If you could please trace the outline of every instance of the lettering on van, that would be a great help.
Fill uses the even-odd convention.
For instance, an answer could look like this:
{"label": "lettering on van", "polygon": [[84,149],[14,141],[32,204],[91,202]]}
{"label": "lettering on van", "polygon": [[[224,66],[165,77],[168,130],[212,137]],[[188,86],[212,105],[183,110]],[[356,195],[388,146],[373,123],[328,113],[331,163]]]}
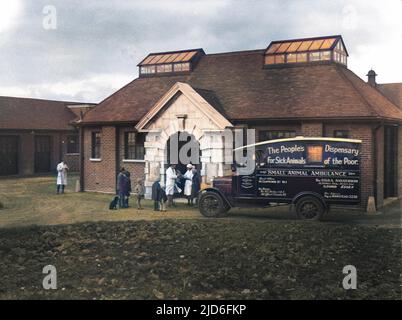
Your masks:
{"label": "lettering on van", "polygon": [[342,170],[316,170],[312,169],[308,170],[276,169],[264,169],[256,172],[258,176],[262,175],[277,176],[302,176],[325,177],[345,177],[356,176],[360,173],[358,171]]}
{"label": "lettering on van", "polygon": [[327,144],[325,146],[325,152],[329,152],[335,155],[336,154],[340,153],[341,154],[350,154],[356,157],[359,155],[359,150],[355,148],[339,147],[335,147],[331,145]]}
{"label": "lettering on van", "polygon": [[267,159],[267,163],[270,164],[296,164],[301,165],[306,164],[306,159],[303,157],[299,158],[281,157],[278,156],[274,158],[272,158],[268,156]]}
{"label": "lettering on van", "polygon": [[272,154],[289,153],[303,152],[305,151],[305,147],[303,145],[299,145],[295,144],[296,145],[287,146],[289,145],[281,145],[278,147],[268,147],[267,150],[268,154]]}

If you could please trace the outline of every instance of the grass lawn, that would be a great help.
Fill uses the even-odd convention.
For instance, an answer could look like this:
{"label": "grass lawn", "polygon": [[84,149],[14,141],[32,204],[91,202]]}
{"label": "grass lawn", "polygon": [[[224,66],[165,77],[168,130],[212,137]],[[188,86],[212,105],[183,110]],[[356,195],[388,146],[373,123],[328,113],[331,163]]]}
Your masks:
{"label": "grass lawn", "polygon": [[[54,178],[44,177],[27,179],[0,180],[0,200],[6,205],[0,212],[0,272],[1,276],[0,299],[258,299],[401,299],[401,229],[394,225],[381,227],[356,223],[360,218],[340,220],[330,219],[326,222],[306,222],[290,220],[291,215],[271,213],[257,219],[257,210],[244,209],[235,211],[232,217],[221,219],[203,219],[196,209],[187,209],[183,204],[175,211],[155,214],[151,209],[151,202],[145,202],[147,210],[126,209],[113,212],[107,210],[111,195],[72,193],[74,177],[70,178],[71,184],[66,195],[55,196]],[[42,288],[42,268],[50,264],[57,268],[58,289],[49,291]],[[342,286],[343,275],[342,270],[345,265],[355,265],[358,275],[357,290],[344,290]],[[393,223],[401,218],[398,209],[391,214]]]}
{"label": "grass lawn", "polygon": [[[74,192],[75,186],[75,182],[79,177],[75,175],[69,175],[69,184],[64,195],[56,195],[55,177],[43,177],[0,180],[0,201],[4,204],[5,208],[0,211],[0,227],[7,227],[33,225],[49,225],[74,223],[88,221],[97,221],[102,220],[107,221],[153,219],[157,219],[168,216],[172,218],[197,218],[201,216],[197,209],[188,208],[184,205],[180,204],[181,208],[180,212],[172,211],[168,213],[156,212],[153,211],[153,202],[148,200],[143,201],[144,210],[138,210],[134,208],[112,211],[108,209],[109,203],[114,196],[109,194],[89,193],[78,193]],[[130,204],[135,207],[134,203]]]}

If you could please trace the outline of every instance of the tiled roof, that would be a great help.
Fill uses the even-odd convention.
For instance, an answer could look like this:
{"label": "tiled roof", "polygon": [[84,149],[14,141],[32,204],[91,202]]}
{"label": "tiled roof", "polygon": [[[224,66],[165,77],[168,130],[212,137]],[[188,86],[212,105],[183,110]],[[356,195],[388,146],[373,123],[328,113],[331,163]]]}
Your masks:
{"label": "tiled roof", "polygon": [[84,116],[84,123],[109,122],[138,122],[156,102],[177,82],[184,82],[197,89],[209,92],[215,101],[219,101],[219,106],[229,121],[250,119],[331,118],[349,119],[354,118],[382,118],[402,120],[402,111],[393,104],[377,90],[366,83],[351,71],[340,65],[333,63],[319,64],[267,69],[263,69],[264,50],[248,51],[206,55],[201,58],[193,72],[180,75],[168,75],[137,78],[106,99]]}
{"label": "tiled roof", "polygon": [[25,98],[7,97],[0,97],[0,129],[6,129],[51,130],[65,130],[72,129],[70,122],[77,117],[68,109],[66,105],[73,105],[78,103]]}
{"label": "tiled roof", "polygon": [[388,83],[386,84],[379,84],[377,85],[377,89],[378,89],[395,104],[401,109],[402,109],[402,83]]}

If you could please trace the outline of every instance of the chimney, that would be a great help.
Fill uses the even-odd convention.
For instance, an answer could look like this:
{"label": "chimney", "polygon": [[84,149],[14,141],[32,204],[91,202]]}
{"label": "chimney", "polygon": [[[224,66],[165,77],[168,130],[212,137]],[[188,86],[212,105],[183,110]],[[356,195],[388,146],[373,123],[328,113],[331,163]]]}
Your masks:
{"label": "chimney", "polygon": [[371,69],[368,73],[367,75],[368,79],[368,84],[369,84],[374,87],[378,86],[377,85],[376,81],[376,77],[377,75],[373,69]]}

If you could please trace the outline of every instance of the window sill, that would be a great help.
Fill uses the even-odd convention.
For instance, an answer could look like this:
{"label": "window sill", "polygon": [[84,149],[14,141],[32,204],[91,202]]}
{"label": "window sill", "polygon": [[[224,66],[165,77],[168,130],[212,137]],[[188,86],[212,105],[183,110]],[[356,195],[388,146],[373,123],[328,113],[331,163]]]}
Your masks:
{"label": "window sill", "polygon": [[102,159],[98,158],[90,158],[89,160],[92,162],[101,162]]}
{"label": "window sill", "polygon": [[123,163],[145,163],[145,160],[137,159],[123,159],[123,161],[122,159]]}
{"label": "window sill", "polygon": [[81,154],[79,153],[67,153],[64,155],[69,156],[77,156]]}

